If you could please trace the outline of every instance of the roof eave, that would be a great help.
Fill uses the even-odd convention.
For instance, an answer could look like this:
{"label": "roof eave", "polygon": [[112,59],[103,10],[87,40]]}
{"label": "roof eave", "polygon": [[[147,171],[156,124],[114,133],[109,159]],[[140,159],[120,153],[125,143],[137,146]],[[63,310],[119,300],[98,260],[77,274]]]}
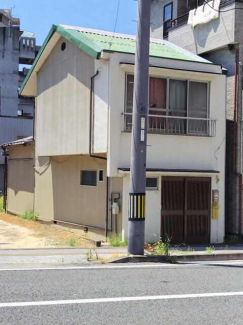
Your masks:
{"label": "roof eave", "polygon": [[23,96],[36,96],[36,94],[32,93],[24,93],[24,91],[33,73],[35,72],[37,64],[38,63],[50,40],[56,32],[57,33],[72,43],[76,45],[79,49],[83,51],[95,59],[100,59],[102,49],[93,42],[83,35],[79,35],[79,39],[72,35],[63,27],[59,25],[53,25],[45,40],[43,45],[40,50],[33,64],[22,85],[20,89],[19,94]]}

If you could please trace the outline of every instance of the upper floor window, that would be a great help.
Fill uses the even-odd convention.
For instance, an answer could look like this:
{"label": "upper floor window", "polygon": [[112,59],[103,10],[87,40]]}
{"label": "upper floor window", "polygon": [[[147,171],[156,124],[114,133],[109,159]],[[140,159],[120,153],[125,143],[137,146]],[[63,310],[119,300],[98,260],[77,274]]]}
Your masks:
{"label": "upper floor window", "polygon": [[189,0],[187,1],[188,5],[188,9],[191,10],[196,9],[198,7],[203,5],[205,1],[206,0]]}
{"label": "upper floor window", "polygon": [[[148,132],[154,133],[171,134],[178,134],[199,135],[203,136],[212,135],[212,128],[215,121],[209,120],[209,83],[205,82],[200,82],[189,80],[179,80],[166,78],[150,77],[149,88],[149,105]],[[133,90],[134,86],[134,78],[131,74],[127,75],[126,88],[125,126],[125,131],[131,131],[132,127]]]}
{"label": "upper floor window", "polygon": [[163,27],[163,35],[165,39],[168,35],[168,32],[171,27],[173,16],[173,2],[164,6],[164,13],[163,22],[164,20]]}

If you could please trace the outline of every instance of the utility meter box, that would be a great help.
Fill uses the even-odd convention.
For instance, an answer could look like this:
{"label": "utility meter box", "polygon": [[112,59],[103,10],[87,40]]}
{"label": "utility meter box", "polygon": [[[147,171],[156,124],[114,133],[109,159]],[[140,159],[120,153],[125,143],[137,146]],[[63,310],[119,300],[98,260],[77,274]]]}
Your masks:
{"label": "utility meter box", "polygon": [[117,202],[113,202],[112,205],[112,214],[114,215],[118,215],[119,213],[119,204]]}

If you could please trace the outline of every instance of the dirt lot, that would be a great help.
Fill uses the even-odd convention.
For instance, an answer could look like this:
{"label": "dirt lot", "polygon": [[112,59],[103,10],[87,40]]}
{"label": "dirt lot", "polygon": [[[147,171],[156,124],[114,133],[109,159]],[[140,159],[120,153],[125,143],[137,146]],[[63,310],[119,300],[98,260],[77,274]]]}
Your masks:
{"label": "dirt lot", "polygon": [[0,212],[0,249],[12,249],[19,248],[17,249],[32,248],[59,248],[74,247],[93,248],[94,246],[91,242],[85,239],[85,237],[78,233],[68,229],[67,230],[57,226],[53,225],[45,225],[38,222],[26,220],[16,216],[11,216]]}

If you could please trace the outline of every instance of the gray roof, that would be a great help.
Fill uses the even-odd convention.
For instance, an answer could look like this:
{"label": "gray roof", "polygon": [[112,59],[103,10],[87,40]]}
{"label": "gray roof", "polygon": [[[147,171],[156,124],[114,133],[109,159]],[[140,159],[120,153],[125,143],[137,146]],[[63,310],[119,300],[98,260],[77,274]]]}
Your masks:
{"label": "gray roof", "polygon": [[10,146],[25,145],[29,143],[33,143],[34,141],[34,140],[33,136],[29,136],[31,137],[28,137],[16,140],[16,141],[9,142],[1,145],[0,146],[2,149],[6,148]]}

